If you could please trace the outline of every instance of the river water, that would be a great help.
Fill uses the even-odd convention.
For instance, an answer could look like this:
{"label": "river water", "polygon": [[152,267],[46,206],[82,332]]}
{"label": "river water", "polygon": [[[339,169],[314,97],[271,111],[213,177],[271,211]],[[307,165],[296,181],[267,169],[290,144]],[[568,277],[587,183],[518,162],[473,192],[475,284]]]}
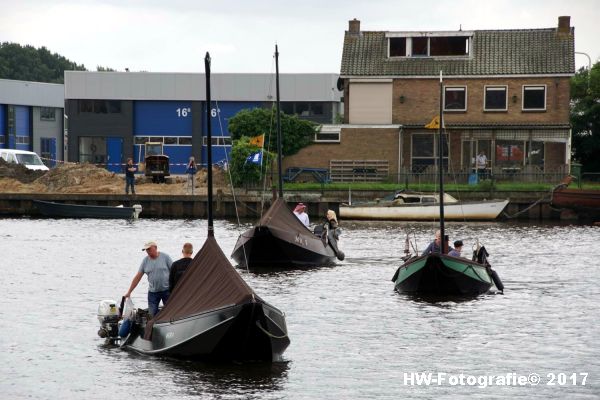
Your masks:
{"label": "river water", "polygon": [[[101,299],[121,299],[145,254],[139,250],[146,240],[158,240],[160,250],[178,258],[183,241],[191,241],[198,250],[206,237],[206,221],[174,220],[105,221],[95,220],[0,219],[3,300],[0,309],[0,398],[81,399],[203,398],[234,399],[386,399],[412,398],[461,399],[470,396],[486,399],[509,398],[538,399],[600,399],[600,260],[600,226],[489,223],[447,224],[451,240],[462,239],[466,248],[479,237],[491,254],[490,260],[506,285],[505,295],[485,295],[469,301],[427,301],[396,293],[390,280],[400,262],[406,230],[413,230],[423,250],[437,228],[432,224],[343,222],[341,246],[348,258],[334,267],[266,274],[240,273],[260,296],[286,313],[291,344],[284,356],[286,362],[274,364],[208,365],[139,356],[106,345],[97,335],[96,309]],[[225,253],[230,254],[238,234],[251,224],[215,221],[216,237]],[[146,277],[132,295],[136,306],[146,307]],[[520,384],[517,379],[534,379],[539,374],[539,385]],[[416,381],[430,371],[437,381]]]}

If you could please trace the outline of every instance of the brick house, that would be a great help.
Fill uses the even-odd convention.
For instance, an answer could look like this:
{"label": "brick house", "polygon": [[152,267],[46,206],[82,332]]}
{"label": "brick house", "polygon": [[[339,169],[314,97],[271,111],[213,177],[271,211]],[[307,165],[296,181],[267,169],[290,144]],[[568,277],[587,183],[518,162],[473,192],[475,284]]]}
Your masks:
{"label": "brick house", "polygon": [[404,174],[423,173],[435,169],[438,150],[434,134],[438,131],[424,128],[438,113],[440,97],[439,74],[443,73],[443,104],[447,143],[444,147],[445,166],[449,166],[450,172],[468,174],[478,153],[484,151],[489,161],[490,170],[498,177],[520,175],[565,173],[570,161],[570,129],[569,118],[570,78],[575,73],[574,50],[574,29],[570,25],[570,17],[559,17],[557,27],[541,29],[491,30],[426,32],[360,31],[360,20],[351,20],[345,34],[339,86],[344,93],[344,124],[323,127],[315,138],[315,143],[284,160],[284,167],[301,166],[328,168],[334,181],[369,180],[400,180]]}

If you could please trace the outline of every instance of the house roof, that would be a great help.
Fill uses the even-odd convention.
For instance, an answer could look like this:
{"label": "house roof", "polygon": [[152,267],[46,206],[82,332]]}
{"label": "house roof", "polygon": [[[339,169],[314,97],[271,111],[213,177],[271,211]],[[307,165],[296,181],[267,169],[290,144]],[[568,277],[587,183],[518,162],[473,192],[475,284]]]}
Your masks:
{"label": "house roof", "polygon": [[559,34],[555,27],[545,29],[509,30],[485,30],[473,31],[472,44],[472,55],[468,57],[403,57],[387,58],[387,40],[385,31],[362,31],[354,34],[347,31],[345,34],[340,77],[377,76],[438,76],[441,69],[445,76],[531,75],[575,74],[574,47],[574,28],[570,28],[570,34]]}

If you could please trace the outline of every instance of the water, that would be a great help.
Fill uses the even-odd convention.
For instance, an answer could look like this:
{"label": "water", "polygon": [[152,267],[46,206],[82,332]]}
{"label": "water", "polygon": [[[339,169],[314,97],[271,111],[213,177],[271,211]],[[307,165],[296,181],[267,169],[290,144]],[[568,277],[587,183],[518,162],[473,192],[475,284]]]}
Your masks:
{"label": "water", "polygon": [[[183,243],[190,240],[198,250],[205,238],[206,221],[158,220],[123,221],[4,219],[0,221],[0,242],[4,295],[0,315],[0,398],[81,399],[129,398],[310,399],[383,399],[416,398],[458,399],[467,398],[600,399],[599,271],[600,227],[585,226],[489,223],[447,224],[451,240],[463,239],[466,250],[476,237],[483,240],[506,287],[505,295],[485,295],[470,301],[427,302],[393,292],[392,278],[404,247],[404,235],[408,226],[414,230],[422,250],[437,228],[431,224],[377,223],[343,223],[342,247],[348,258],[335,267],[283,273],[257,274],[240,271],[245,280],[266,300],[286,312],[291,343],[284,363],[269,365],[210,365],[143,357],[105,346],[97,334],[96,308],[101,299],[121,299],[145,254],[140,249],[146,240],[157,239],[160,249],[177,258]],[[460,385],[459,375],[541,375],[541,384],[483,387]],[[230,254],[240,229],[228,221],[216,221],[216,237],[225,253]],[[445,374],[446,382],[410,386],[410,373],[428,372]],[[133,299],[137,306],[146,306],[146,277],[134,292]],[[581,385],[582,374],[573,386],[572,373],[588,374],[585,387]],[[546,384],[554,373],[556,386]]]}

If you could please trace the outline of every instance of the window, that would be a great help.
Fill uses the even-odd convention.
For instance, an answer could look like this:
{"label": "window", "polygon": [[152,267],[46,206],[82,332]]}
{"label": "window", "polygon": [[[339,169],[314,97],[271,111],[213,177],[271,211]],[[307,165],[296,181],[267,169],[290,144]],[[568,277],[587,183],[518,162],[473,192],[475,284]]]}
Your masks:
{"label": "window", "polygon": [[323,109],[323,103],[311,103],[311,110],[313,115],[322,115],[324,114]]}
{"label": "window", "polygon": [[290,115],[294,114],[294,103],[292,102],[280,102],[280,110],[284,113]]}
{"label": "window", "polygon": [[463,56],[468,55],[469,51],[469,37],[464,37],[430,37],[430,56]]}
{"label": "window", "polygon": [[497,167],[519,167],[523,165],[525,152],[524,151],[524,141],[504,140],[496,140],[496,150],[495,159]]}
{"label": "window", "polygon": [[78,104],[79,106],[79,112],[82,113],[88,113],[93,112],[93,101],[91,100],[79,100]]}
{"label": "window", "polygon": [[532,165],[540,166],[544,166],[544,142],[540,141],[534,141],[527,143],[527,150],[528,158],[527,162]]}
{"label": "window", "polygon": [[145,136],[135,136],[134,139],[134,144],[137,145],[142,145],[147,142],[149,141],[149,137]]}
{"label": "window", "polygon": [[445,87],[444,104],[444,110],[455,111],[466,111],[466,87]]}
{"label": "window", "polygon": [[485,90],[484,111],[507,111],[507,86],[486,86]]}
{"label": "window", "polygon": [[27,136],[16,136],[16,144],[28,145],[29,143],[29,137]]}
{"label": "window", "polygon": [[[214,137],[211,137],[211,140],[212,146],[230,146],[231,144],[231,138],[229,137],[218,136]],[[203,146],[207,146],[207,136],[203,137]]]}
{"label": "window", "polygon": [[340,143],[340,126],[331,126],[323,125],[315,135],[314,142],[321,142]]}
{"label": "window", "polygon": [[[438,145],[437,135],[430,133],[425,133],[421,134],[412,134],[412,166],[413,172],[419,173],[420,172],[424,172],[427,166],[437,165],[438,155],[437,149]],[[442,135],[442,144],[444,164],[447,168],[448,158],[448,154],[447,135]]]}
{"label": "window", "polygon": [[403,37],[395,38],[395,37],[389,39],[389,56],[392,57],[402,57],[406,56],[406,44],[407,38]]}
{"label": "window", "polygon": [[546,110],[546,85],[540,85],[538,86],[523,86],[523,100],[522,109],[526,111],[527,110]]}
{"label": "window", "polygon": [[190,137],[179,137],[178,139],[179,145],[192,145],[192,138]]}
{"label": "window", "polygon": [[177,145],[178,143],[178,138],[176,137],[164,137],[164,144],[167,145]]}
{"label": "window", "polygon": [[40,107],[40,120],[45,121],[55,121],[56,116],[55,113],[55,108],[45,107]]}
{"label": "window", "polygon": [[157,142],[162,143],[164,140],[164,138],[162,137],[150,137],[150,142]]}
{"label": "window", "polygon": [[121,101],[115,100],[79,100],[78,105],[80,113],[97,113],[101,114],[114,113],[121,113]]}
{"label": "window", "polygon": [[428,38],[426,37],[413,37],[412,40],[412,56],[427,56],[428,54]]}

